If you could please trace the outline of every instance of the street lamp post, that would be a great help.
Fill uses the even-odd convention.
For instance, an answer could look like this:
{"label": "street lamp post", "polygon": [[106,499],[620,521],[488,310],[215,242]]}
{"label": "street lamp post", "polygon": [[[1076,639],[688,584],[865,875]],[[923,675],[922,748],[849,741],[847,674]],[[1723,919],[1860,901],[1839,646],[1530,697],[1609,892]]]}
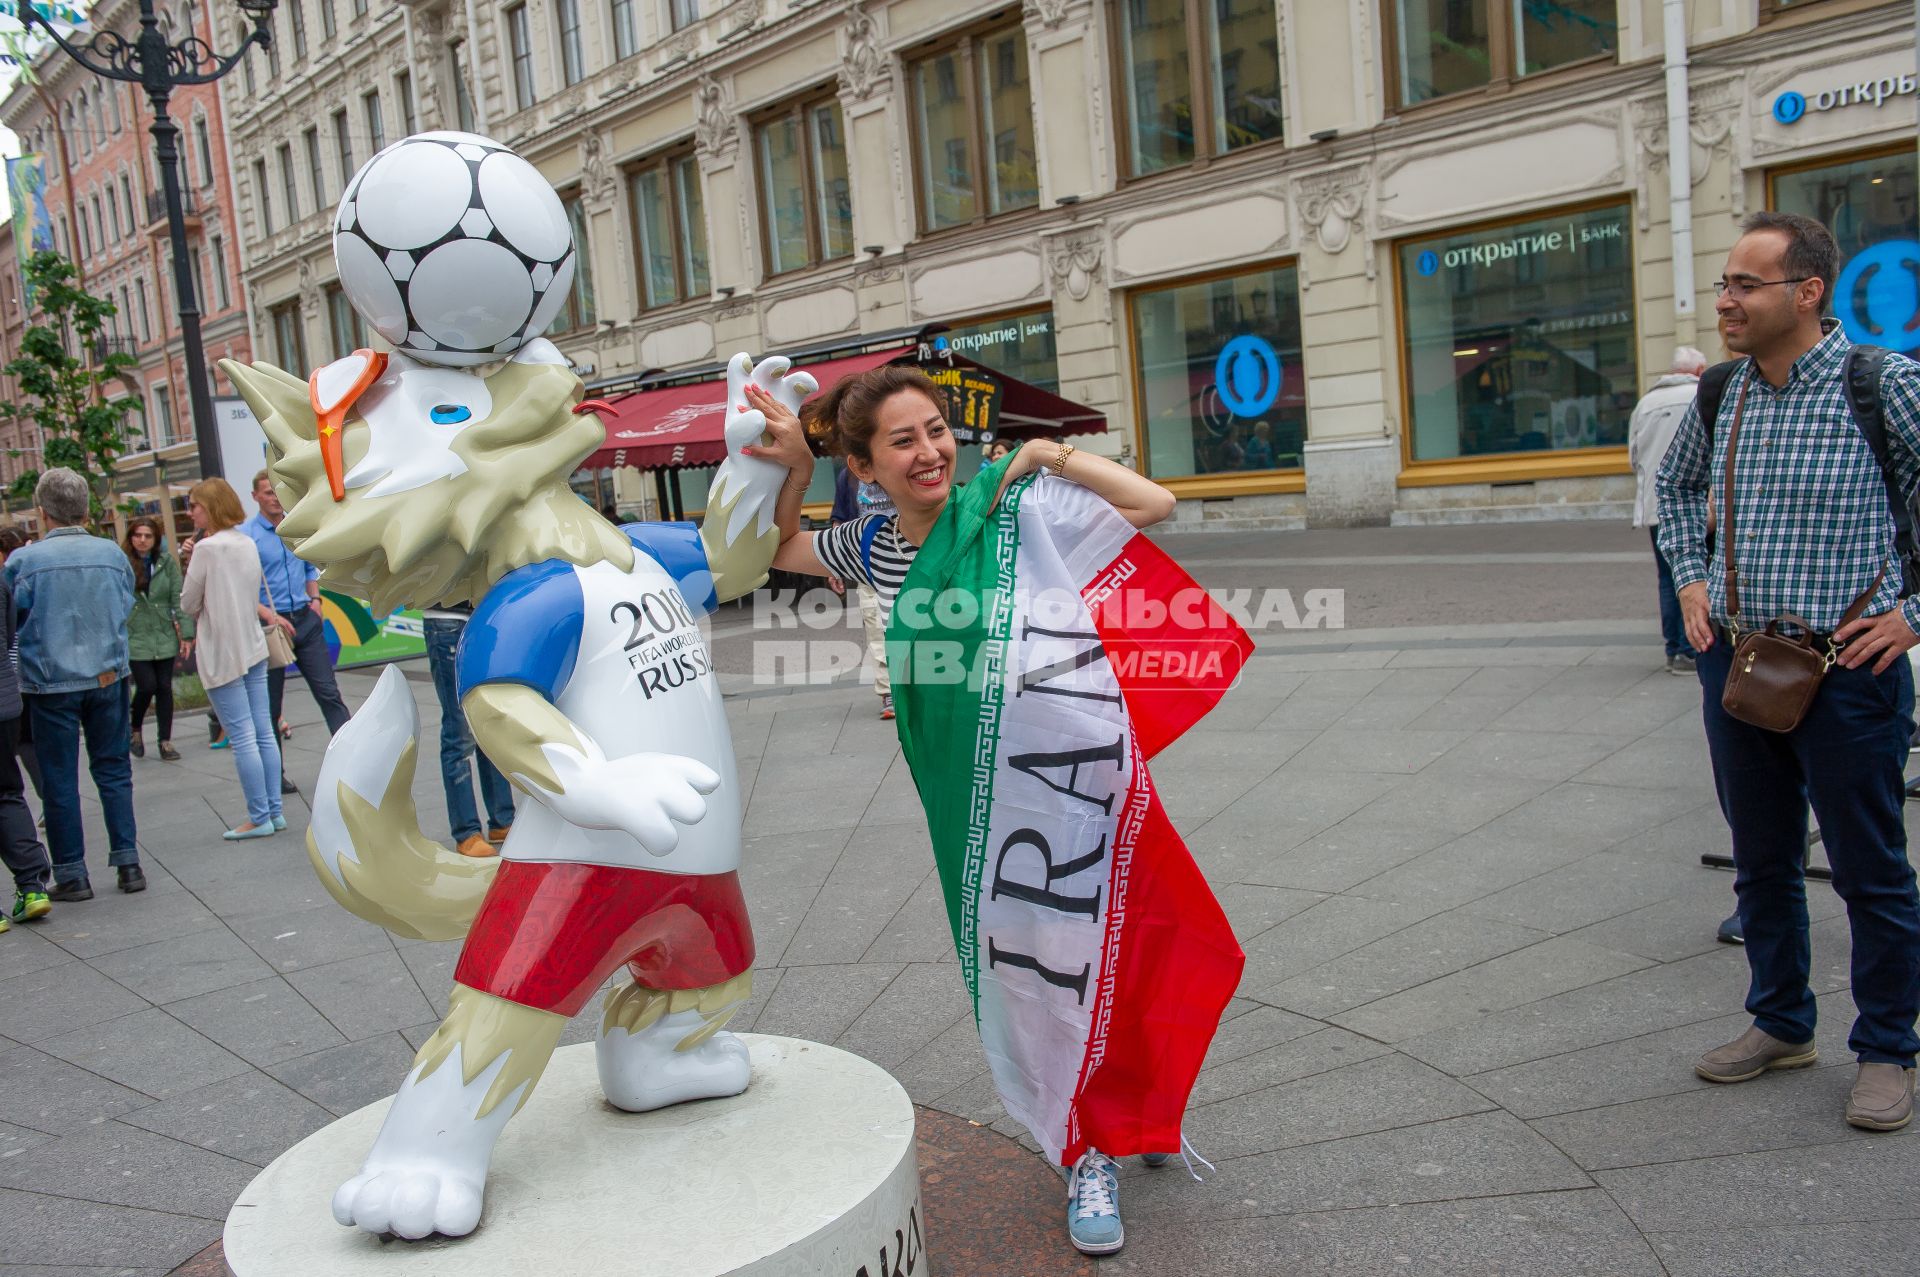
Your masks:
{"label": "street lamp post", "polygon": [[179,175],[179,129],[168,113],[168,100],[175,87],[210,84],[227,74],[255,43],[265,48],[273,43],[269,22],[278,0],[237,0],[238,7],[256,24],[233,53],[221,56],[194,32],[170,44],[161,30],[153,0],[139,0],[139,32],[131,41],[114,31],[99,31],[82,47],[68,42],[30,0],[17,5],[20,20],[27,31],[38,25],[65,53],[96,76],[140,85],[148,95],[154,116],[150,129],[161,174],[175,275],[174,288],[202,477],[220,477],[222,466],[207,377],[198,303],[189,257]]}

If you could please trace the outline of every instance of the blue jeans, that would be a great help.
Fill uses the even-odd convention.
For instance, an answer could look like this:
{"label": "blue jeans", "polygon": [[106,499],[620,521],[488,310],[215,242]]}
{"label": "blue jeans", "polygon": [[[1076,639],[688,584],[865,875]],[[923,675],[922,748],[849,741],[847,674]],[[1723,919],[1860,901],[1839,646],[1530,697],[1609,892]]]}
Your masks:
{"label": "blue jeans", "polygon": [[56,885],[87,883],[84,831],[79,795],[79,749],[84,734],[90,772],[100,799],[109,838],[109,864],[116,867],[138,865],[130,751],[129,680],[122,678],[107,687],[25,696],[45,787],[43,793],[49,848]]}
{"label": "blue jeans", "polygon": [[1920,1042],[1914,1027],[1920,1008],[1920,893],[1907,854],[1903,771],[1913,727],[1914,687],[1911,666],[1903,654],[1883,675],[1834,666],[1804,720],[1792,733],[1774,733],[1737,721],[1720,704],[1732,656],[1723,634],[1698,660],[1706,730],[1720,804],[1732,832],[1736,892],[1752,979],[1746,1008],[1762,1031],[1791,1044],[1814,1038],[1816,1002],[1809,989],[1810,951],[1804,871],[1809,804],[1818,819],[1836,890],[1847,906],[1852,938],[1852,990],[1858,1014],[1848,1042],[1861,1060],[1913,1067]]}
{"label": "blue jeans", "polygon": [[454,660],[465,623],[430,618],[425,621],[429,665],[441,710],[440,763],[451,832],[456,843],[481,832],[469,758],[478,766],[482,798],[493,828],[510,828],[514,818],[514,799],[511,785],[485,755],[477,749],[458,699]]}
{"label": "blue jeans", "polygon": [[210,702],[231,744],[232,757],[245,797],[249,821],[258,826],[282,815],[280,784],[282,764],[267,693],[267,664],[264,658],[253,665],[243,677],[207,691]]}
{"label": "blue jeans", "polygon": [[1686,637],[1682,615],[1670,566],[1658,547],[1658,528],[1656,524],[1648,529],[1653,542],[1653,551],[1657,569],[1661,625],[1667,658],[1682,656],[1692,657],[1696,655]]}

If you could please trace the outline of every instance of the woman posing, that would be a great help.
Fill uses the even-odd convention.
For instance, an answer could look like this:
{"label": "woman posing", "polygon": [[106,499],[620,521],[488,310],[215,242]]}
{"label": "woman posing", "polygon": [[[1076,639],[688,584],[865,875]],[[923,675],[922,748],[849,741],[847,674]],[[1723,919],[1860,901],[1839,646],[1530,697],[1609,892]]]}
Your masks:
{"label": "woman posing", "polygon": [[251,539],[238,529],[245,517],[237,495],[226,481],[215,477],[196,484],[190,494],[190,511],[197,534],[192,540],[182,598],[183,609],[198,621],[199,674],[222,729],[231,742],[234,761],[247,805],[247,820],[222,835],[229,840],[267,837],[286,827],[279,790],[281,759],[269,712],[266,679],[268,653],[261,625],[281,625],[291,638],[292,625],[259,601],[263,577],[258,551]]}
{"label": "woman posing", "polygon": [[[790,474],[776,514],[782,542],[773,564],[779,569],[865,583],[877,591],[884,625],[917,554],[948,506],[956,449],[936,387],[916,368],[884,366],[842,381],[806,407],[811,424],[827,433],[830,450],[842,454],[858,480],[878,485],[892,499],[896,513],[863,517],[820,532],[798,530],[799,505],[815,464],[798,419],[757,387],[747,387],[749,406],[765,415],[772,442],[746,451],[787,466]],[[995,483],[997,500],[1015,480],[1046,467],[1064,473],[1109,504],[1137,529],[1153,525],[1173,513],[1175,499],[1164,489],[1122,465],[1045,440],[1028,441],[976,482]],[[1069,1235],[1077,1248],[1089,1254],[1112,1254],[1123,1243],[1115,1163],[1091,1148],[1072,1166],[1068,1212]],[[1147,1154],[1148,1165],[1163,1165],[1168,1154]]]}
{"label": "woman posing", "polygon": [[190,656],[193,636],[192,619],[181,612],[182,573],[177,561],[165,548],[158,520],[143,516],[130,521],[123,546],[133,569],[136,586],[135,606],[127,624],[134,691],[131,707],[131,747],[134,757],[145,757],[143,726],[149,705],[155,709],[159,757],[169,762],[181,759],[172,742],[173,710],[173,680],[175,661]]}

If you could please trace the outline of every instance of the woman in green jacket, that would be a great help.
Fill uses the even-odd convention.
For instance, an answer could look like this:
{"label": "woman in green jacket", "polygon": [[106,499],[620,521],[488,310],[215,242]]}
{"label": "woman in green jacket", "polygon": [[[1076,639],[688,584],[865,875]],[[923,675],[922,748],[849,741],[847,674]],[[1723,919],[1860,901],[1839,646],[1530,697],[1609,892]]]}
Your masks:
{"label": "woman in green jacket", "polygon": [[173,675],[175,660],[192,654],[193,622],[179,607],[183,578],[178,561],[165,550],[159,521],[143,516],[130,521],[124,546],[135,576],[136,601],[128,621],[129,653],[135,690],[131,706],[132,752],[135,757],[145,757],[142,727],[149,703],[156,711],[159,757],[170,762],[181,758],[171,741],[173,713]]}

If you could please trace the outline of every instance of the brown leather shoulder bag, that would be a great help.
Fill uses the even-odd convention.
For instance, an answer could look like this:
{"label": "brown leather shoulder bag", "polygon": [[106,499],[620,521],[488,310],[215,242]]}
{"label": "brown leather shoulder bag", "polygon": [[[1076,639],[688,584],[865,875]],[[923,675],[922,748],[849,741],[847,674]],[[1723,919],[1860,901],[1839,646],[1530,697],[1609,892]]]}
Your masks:
{"label": "brown leather shoulder bag", "polygon": [[[1735,644],[1732,665],[1723,690],[1722,707],[1734,718],[1769,731],[1789,733],[1803,721],[1839,651],[1831,636],[1818,636],[1811,624],[1793,613],[1784,613],[1762,629],[1741,634],[1735,523],[1735,457],[1751,369],[1745,370],[1728,439],[1723,502],[1728,629]],[[1885,576],[1884,563],[1873,584],[1844,612],[1839,629],[1862,616]],[[1798,638],[1778,633],[1780,620],[1791,622],[1803,632]]]}

